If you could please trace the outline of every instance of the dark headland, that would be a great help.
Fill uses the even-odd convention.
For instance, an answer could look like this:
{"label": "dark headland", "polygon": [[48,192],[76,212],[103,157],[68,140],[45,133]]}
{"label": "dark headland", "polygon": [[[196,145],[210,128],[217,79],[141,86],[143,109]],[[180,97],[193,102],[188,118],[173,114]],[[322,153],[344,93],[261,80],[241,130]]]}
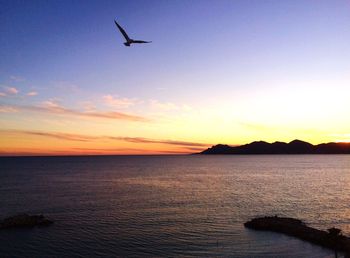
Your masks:
{"label": "dark headland", "polygon": [[268,143],[264,141],[257,141],[247,144],[239,146],[232,146],[221,144],[216,145],[209,148],[199,153],[200,154],[247,154],[245,155],[254,154],[350,154],[350,143],[336,143],[334,142],[315,145],[299,140],[295,140],[288,143],[280,142]]}
{"label": "dark headland", "polygon": [[350,238],[345,236],[341,234],[341,230],[335,228],[331,228],[326,231],[319,230],[308,226],[300,220],[292,218],[288,218],[273,216],[275,217],[263,217],[255,218],[245,223],[244,222],[244,226],[250,229],[259,230],[269,231],[281,233],[298,238],[302,240],[310,242],[336,251],[340,251],[345,253],[348,258],[350,254]]}

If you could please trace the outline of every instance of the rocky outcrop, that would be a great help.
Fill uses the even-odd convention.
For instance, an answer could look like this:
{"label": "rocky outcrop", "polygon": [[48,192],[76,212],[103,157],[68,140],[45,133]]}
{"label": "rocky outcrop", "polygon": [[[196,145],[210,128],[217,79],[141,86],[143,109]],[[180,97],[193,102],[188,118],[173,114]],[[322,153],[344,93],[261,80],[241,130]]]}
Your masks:
{"label": "rocky outcrop", "polygon": [[292,218],[286,218],[274,216],[275,217],[264,217],[256,218],[244,223],[244,226],[251,229],[271,231],[281,233],[298,238],[305,241],[338,251],[345,252],[348,256],[350,253],[350,238],[347,237],[340,234],[340,229],[332,228],[327,231],[319,230],[308,226],[300,220]]}
{"label": "rocky outcrop", "polygon": [[22,228],[40,226],[48,226],[52,224],[54,222],[41,215],[30,215],[23,213],[24,214],[20,214],[10,217],[6,218],[0,221],[0,229],[18,228]]}

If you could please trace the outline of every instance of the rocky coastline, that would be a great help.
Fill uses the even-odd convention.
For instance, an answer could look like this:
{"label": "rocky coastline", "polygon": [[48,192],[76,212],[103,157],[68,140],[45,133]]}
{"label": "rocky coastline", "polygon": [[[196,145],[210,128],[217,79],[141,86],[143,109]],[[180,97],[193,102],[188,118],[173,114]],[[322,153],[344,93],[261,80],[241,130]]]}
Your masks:
{"label": "rocky coastline", "polygon": [[350,257],[350,238],[345,236],[341,234],[341,230],[336,228],[331,228],[326,231],[321,230],[310,227],[306,225],[303,221],[293,218],[273,216],[271,217],[258,217],[244,223],[244,226],[250,229],[276,232],[285,234],[324,247],[334,250],[336,253],[341,252],[345,253],[345,257]]}

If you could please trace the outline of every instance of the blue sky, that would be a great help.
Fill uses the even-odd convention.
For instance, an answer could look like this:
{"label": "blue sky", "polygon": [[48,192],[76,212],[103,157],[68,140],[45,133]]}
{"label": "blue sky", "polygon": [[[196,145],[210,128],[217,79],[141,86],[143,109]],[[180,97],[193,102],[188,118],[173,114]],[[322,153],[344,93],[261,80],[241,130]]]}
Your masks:
{"label": "blue sky", "polygon": [[[348,97],[346,87],[349,82],[350,60],[350,1],[299,0],[287,1],[210,1],[191,1],[1,1],[0,22],[0,91],[8,96],[0,97],[0,105],[36,106],[55,101],[66,108],[82,110],[81,102],[90,102],[101,110],[105,103],[100,100],[107,96],[138,102],[126,111],[148,117],[154,115],[145,104],[152,101],[161,107],[190,107],[196,110],[217,110],[215,117],[227,116],[238,123],[244,123],[248,120],[255,124],[273,125],[285,123],[281,117],[270,115],[271,119],[259,120],[259,105],[249,110],[256,113],[255,117],[248,115],[247,119],[230,114],[221,115],[222,110],[230,110],[230,104],[240,102],[231,109],[247,109],[248,104],[260,102],[262,97],[269,101],[287,96],[297,96],[306,94],[305,98],[318,98],[317,92],[321,90],[323,101],[325,96],[335,96]],[[127,48],[122,44],[124,40],[112,22],[115,17],[133,38],[154,41],[150,44],[134,46]],[[229,131],[213,130],[212,142],[222,134],[226,135],[223,139],[236,144],[237,138],[229,138]],[[182,138],[191,139],[195,133],[186,136],[184,130],[164,136],[168,138]],[[298,114],[286,112],[286,119],[292,119],[293,125],[300,127],[303,122],[295,118]],[[7,122],[8,114],[3,114],[1,127],[13,129],[14,125]],[[347,124],[338,124],[343,130],[338,134],[344,134],[350,129]],[[16,88],[17,94],[6,94],[7,88]],[[187,116],[186,112],[177,108],[176,116]],[[329,116],[336,115],[342,106],[332,110]],[[325,121],[317,120],[314,127],[320,127]],[[137,134],[152,134],[145,129]],[[293,110],[293,102],[289,100],[290,105],[286,109]],[[36,92],[30,97],[23,97],[30,92]],[[264,138],[264,133],[251,136]],[[321,101],[310,104],[319,107]],[[170,120],[175,117],[172,113],[167,115]],[[308,108],[308,102],[303,101],[304,108]],[[305,120],[316,115],[311,112]],[[207,116],[208,123],[214,118]],[[327,92],[332,87],[332,93]]]}

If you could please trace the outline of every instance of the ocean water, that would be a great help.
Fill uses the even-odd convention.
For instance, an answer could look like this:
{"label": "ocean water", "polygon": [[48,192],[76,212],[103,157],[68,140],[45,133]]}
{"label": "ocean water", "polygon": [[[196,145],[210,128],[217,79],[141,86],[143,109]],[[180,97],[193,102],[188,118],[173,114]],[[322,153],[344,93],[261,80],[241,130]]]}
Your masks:
{"label": "ocean water", "polygon": [[258,257],[333,257],[333,252],[287,236],[270,232],[258,232],[242,227],[245,221],[256,216],[267,215],[278,215],[297,217],[317,228],[324,229],[334,226],[342,229],[344,233],[350,234],[350,155],[272,155],[250,156],[112,156],[90,157],[38,157],[0,158],[0,218],[22,212],[37,214],[41,213],[56,221],[52,226],[45,228],[6,230],[0,231],[0,257],[128,257],[173,256]]}

